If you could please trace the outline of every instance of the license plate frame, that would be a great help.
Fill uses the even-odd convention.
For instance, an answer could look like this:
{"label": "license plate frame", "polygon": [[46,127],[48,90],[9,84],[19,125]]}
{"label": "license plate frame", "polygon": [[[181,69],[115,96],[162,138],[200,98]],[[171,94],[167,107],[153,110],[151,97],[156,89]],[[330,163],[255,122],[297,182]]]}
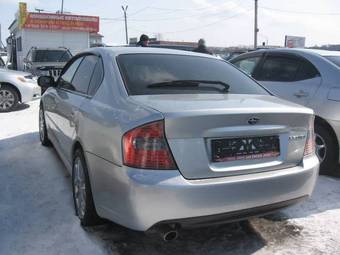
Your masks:
{"label": "license plate frame", "polygon": [[212,162],[227,162],[243,160],[253,160],[260,159],[275,158],[280,156],[280,140],[278,135],[273,135],[269,136],[243,137],[226,138],[222,138],[216,139],[211,140],[211,148]]}

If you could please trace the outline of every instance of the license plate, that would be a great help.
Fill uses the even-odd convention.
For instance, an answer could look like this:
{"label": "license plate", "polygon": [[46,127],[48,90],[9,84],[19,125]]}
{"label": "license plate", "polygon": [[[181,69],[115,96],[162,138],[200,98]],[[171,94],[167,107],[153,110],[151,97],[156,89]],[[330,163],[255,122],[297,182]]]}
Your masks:
{"label": "license plate", "polygon": [[262,137],[254,137],[236,138],[220,139],[216,139],[211,141],[212,154],[212,162],[223,162],[239,160],[248,160],[279,157],[280,153],[280,145],[278,136],[266,136]]}

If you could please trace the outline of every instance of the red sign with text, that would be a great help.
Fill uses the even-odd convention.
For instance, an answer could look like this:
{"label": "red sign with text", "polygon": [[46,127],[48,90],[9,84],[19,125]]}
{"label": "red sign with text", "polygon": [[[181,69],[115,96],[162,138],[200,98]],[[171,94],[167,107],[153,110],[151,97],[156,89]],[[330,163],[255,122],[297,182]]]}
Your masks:
{"label": "red sign with text", "polygon": [[82,16],[78,15],[58,14],[40,13],[36,13],[30,12],[27,16],[25,23],[23,24],[23,28],[32,29],[60,30],[67,31],[73,31],[94,32],[99,32],[99,17],[95,16]]}

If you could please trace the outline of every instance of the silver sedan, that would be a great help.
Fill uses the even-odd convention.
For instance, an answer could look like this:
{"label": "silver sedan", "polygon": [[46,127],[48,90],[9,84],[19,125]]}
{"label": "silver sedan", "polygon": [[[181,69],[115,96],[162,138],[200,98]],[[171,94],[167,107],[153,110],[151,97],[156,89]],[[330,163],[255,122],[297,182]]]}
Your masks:
{"label": "silver sedan", "polygon": [[173,50],[125,47],[121,48],[96,48],[73,57],[63,70],[57,82],[46,76],[40,77],[38,82],[46,91],[42,97],[40,108],[40,138],[43,145],[53,144],[67,168],[72,174],[73,193],[76,212],[83,225],[95,224],[100,216],[132,229],[143,231],[155,228],[172,229],[164,234],[166,240],[174,238],[176,228],[224,222],[266,213],[295,203],[311,195],[318,173],[319,162],[314,151],[313,111],[277,98],[271,95],[263,88],[232,65],[211,56]]}
{"label": "silver sedan", "polygon": [[304,49],[273,49],[269,50],[261,50],[240,55],[236,58],[231,60],[231,62],[250,75],[278,97],[312,108],[316,116],[315,123],[316,143],[317,155],[321,163],[320,171],[325,172],[335,172],[339,170],[338,165],[340,157],[340,148],[339,150],[340,139],[340,52],[320,50]]}

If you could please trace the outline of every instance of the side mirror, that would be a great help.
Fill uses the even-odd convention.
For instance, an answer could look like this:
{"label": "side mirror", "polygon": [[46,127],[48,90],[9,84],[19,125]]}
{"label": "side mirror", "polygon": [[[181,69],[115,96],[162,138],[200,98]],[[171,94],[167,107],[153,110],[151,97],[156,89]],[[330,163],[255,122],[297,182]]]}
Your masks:
{"label": "side mirror", "polygon": [[46,89],[50,87],[54,87],[56,86],[56,82],[55,82],[53,77],[49,76],[40,76],[37,81],[38,85],[42,88]]}

